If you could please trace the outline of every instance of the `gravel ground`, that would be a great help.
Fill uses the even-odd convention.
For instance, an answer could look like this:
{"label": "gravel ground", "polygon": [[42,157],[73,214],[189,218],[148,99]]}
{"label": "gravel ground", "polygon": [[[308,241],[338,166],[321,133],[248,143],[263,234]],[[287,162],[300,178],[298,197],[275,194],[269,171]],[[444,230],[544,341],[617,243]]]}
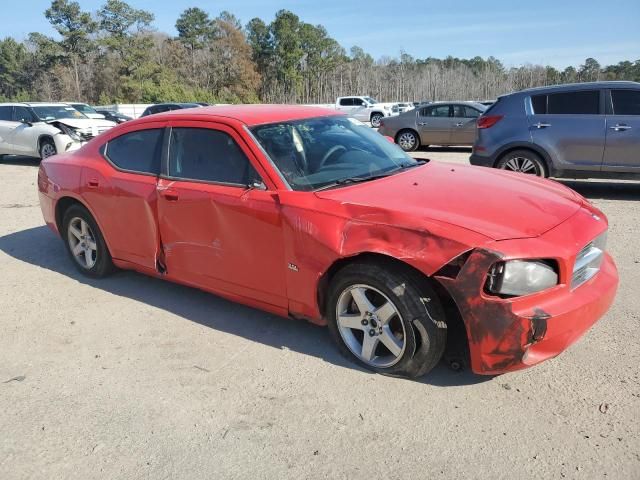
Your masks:
{"label": "gravel ground", "polygon": [[[592,200],[610,219],[609,247],[619,266],[621,285],[614,307],[582,340],[559,357],[528,370],[492,378],[453,372],[441,365],[418,382],[373,375],[340,358],[323,328],[271,316],[195,290],[124,271],[100,282],[79,277],[65,254],[61,241],[43,226],[36,191],[37,162],[6,160],[0,166],[0,468],[0,479],[59,479],[346,478],[350,479],[451,478],[525,479],[530,478],[640,478],[640,389],[639,385],[640,257],[639,247],[640,185],[622,182],[564,182]],[[432,149],[415,155],[466,164],[468,149]]]}

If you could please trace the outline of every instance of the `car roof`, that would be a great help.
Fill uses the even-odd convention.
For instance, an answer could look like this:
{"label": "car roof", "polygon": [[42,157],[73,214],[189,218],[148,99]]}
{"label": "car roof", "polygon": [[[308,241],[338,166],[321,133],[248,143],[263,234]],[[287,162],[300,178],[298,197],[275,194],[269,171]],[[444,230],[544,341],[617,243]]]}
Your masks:
{"label": "car roof", "polygon": [[159,103],[151,105],[147,108],[159,106],[171,106],[175,105],[185,107],[200,107],[201,105],[197,103],[185,102],[162,102],[164,103]]}
{"label": "car roof", "polygon": [[29,107],[38,106],[69,106],[69,104],[61,102],[8,102],[6,103],[0,103],[0,106],[25,106]]}
{"label": "car roof", "polygon": [[160,113],[147,117],[149,122],[156,121],[161,118],[170,118],[204,120],[217,117],[225,117],[239,121],[249,126],[310,118],[333,115],[343,115],[342,113],[332,109],[310,106],[259,104],[245,104],[243,105],[231,105],[202,107],[195,109],[176,110]]}
{"label": "car roof", "polygon": [[422,104],[419,106],[428,107],[442,105],[466,105],[473,106],[477,108],[485,108],[487,107],[479,102],[473,101],[436,101]]}
{"label": "car roof", "polygon": [[542,93],[549,91],[580,90],[588,90],[596,88],[618,88],[623,87],[640,88],[640,83],[629,81],[600,81],[596,82],[587,82],[563,84],[554,85],[530,88],[517,92],[513,92],[519,94]]}

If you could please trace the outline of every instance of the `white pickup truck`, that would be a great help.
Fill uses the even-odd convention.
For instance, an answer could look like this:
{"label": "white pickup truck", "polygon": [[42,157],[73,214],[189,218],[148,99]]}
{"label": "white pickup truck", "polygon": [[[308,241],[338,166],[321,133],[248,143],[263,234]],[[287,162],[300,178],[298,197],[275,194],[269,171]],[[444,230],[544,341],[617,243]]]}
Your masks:
{"label": "white pickup truck", "polygon": [[341,97],[337,98],[335,108],[363,122],[371,122],[371,126],[375,128],[379,127],[381,118],[399,114],[396,103],[380,103],[368,96],[349,96],[347,97]]}

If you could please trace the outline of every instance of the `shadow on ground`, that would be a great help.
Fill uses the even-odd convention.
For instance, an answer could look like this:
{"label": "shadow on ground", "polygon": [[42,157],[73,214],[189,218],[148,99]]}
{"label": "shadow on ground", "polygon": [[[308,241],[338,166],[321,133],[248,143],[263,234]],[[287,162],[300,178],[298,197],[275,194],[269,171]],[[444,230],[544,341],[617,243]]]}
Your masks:
{"label": "shadow on ground", "polygon": [[[279,349],[284,347],[296,352],[317,357],[341,367],[356,369],[365,374],[371,373],[342,358],[332,343],[326,329],[305,322],[285,319],[234,303],[205,292],[132,272],[119,272],[108,278],[99,280],[87,278],[76,271],[61,242],[45,225],[0,236],[0,250],[21,261],[64,275],[84,284],[107,291],[113,294],[146,303],[207,327],[235,335]],[[487,381],[492,377],[474,375],[471,371],[454,372],[441,362],[432,372],[416,381],[435,386],[455,386],[475,384]]]}
{"label": "shadow on ground", "polygon": [[472,147],[456,146],[430,146],[428,147],[419,147],[417,151],[422,152],[442,152],[447,153],[445,152],[456,153],[467,153],[471,154],[472,150]]}
{"label": "shadow on ground", "polygon": [[557,180],[564,185],[574,190],[587,198],[592,199],[620,200],[629,201],[636,201],[640,200],[640,182],[624,182],[608,180],[595,181],[565,180]]}
{"label": "shadow on ground", "polygon": [[0,158],[0,165],[5,164],[10,165],[39,167],[40,163],[40,159],[38,158],[19,156],[10,155],[6,155]]}

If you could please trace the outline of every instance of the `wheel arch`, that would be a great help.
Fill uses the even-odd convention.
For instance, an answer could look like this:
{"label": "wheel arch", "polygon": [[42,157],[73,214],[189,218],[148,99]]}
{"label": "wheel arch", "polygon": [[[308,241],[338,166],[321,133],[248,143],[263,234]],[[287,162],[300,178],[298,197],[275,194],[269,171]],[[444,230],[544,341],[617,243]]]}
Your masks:
{"label": "wheel arch", "polygon": [[37,150],[39,154],[40,150],[43,140],[50,140],[54,145],[55,147],[55,141],[52,134],[47,133],[41,134],[38,137]]}
{"label": "wheel arch", "polygon": [[467,357],[469,346],[467,332],[460,310],[448,290],[435,278],[426,274],[415,267],[390,255],[374,252],[362,252],[352,256],[340,258],[333,262],[320,278],[317,285],[317,297],[318,307],[322,317],[326,319],[326,304],[328,291],[331,280],[342,269],[348,265],[355,263],[374,263],[381,264],[389,268],[402,270],[419,282],[427,283],[435,292],[445,311],[448,332],[447,349],[444,356],[448,360],[448,356],[454,361],[460,360],[456,352],[463,348]]}
{"label": "wheel arch", "polygon": [[56,201],[54,209],[55,221],[56,227],[60,236],[64,239],[63,225],[62,225],[65,213],[72,205],[79,205],[86,209],[98,225],[102,233],[106,245],[111,255],[113,255],[113,251],[111,247],[110,242],[105,232],[105,230],[98,217],[90,206],[81,198],[75,195],[68,194],[64,194]]}
{"label": "wheel arch", "polygon": [[526,143],[513,143],[505,146],[500,149],[495,156],[493,164],[493,168],[496,168],[499,161],[506,155],[516,150],[528,150],[540,156],[543,161],[548,176],[554,176],[555,172],[551,158],[547,151],[543,148],[533,143]]}

